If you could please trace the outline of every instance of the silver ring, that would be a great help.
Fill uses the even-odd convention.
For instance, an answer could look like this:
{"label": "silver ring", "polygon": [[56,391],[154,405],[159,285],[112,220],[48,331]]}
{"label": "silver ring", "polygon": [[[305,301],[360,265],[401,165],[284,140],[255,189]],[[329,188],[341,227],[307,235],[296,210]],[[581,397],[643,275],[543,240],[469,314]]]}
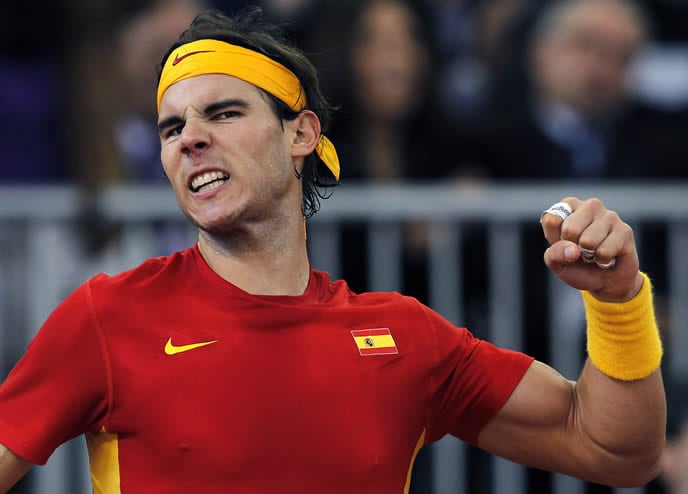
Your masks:
{"label": "silver ring", "polygon": [[594,262],[595,252],[596,251],[592,249],[588,249],[584,248],[579,245],[579,250],[581,254],[581,258],[584,263],[588,263],[589,264]]}
{"label": "silver ring", "polygon": [[609,269],[615,266],[616,262],[616,258],[612,258],[609,262],[605,263],[602,263],[598,261],[596,257],[593,258],[595,264],[600,268],[603,269]]}
{"label": "silver ring", "polygon": [[571,215],[573,211],[571,206],[567,203],[563,202],[556,203],[546,210],[545,210],[541,216],[541,221],[543,216],[548,213],[559,217],[562,221]]}
{"label": "silver ring", "polygon": [[584,248],[579,245],[579,250],[582,256],[585,257],[592,259],[595,255],[595,250],[593,249],[588,249]]}

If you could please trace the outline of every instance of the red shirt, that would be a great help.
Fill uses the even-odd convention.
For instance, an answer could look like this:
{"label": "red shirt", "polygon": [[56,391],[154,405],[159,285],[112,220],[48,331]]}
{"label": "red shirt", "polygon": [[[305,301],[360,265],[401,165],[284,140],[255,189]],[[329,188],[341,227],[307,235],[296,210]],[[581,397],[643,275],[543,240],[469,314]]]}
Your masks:
{"label": "red shirt", "polygon": [[508,398],[533,359],[474,338],[468,330],[454,326],[415,299],[395,293],[353,294],[343,281],[331,282],[326,273],[312,270],[307,291],[301,296],[253,296],[218,277],[206,264],[195,247],[170,256],[148,260],[139,267],[116,276],[98,275],[80,286],[50,315],[24,356],[0,388],[0,442],[24,458],[42,465],[59,444],[86,432],[95,493],[301,493],[305,492],[399,494],[408,490],[410,470],[418,448],[449,433],[471,443]]}

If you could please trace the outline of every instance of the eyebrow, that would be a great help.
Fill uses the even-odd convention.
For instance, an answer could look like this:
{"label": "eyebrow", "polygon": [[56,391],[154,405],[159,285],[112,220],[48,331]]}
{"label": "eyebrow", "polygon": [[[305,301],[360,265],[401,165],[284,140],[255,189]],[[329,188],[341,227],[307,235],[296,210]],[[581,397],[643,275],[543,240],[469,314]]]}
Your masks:
{"label": "eyebrow", "polygon": [[[248,102],[242,99],[227,99],[211,103],[204,108],[203,113],[206,117],[218,112],[219,111],[235,107],[246,108],[250,105]],[[166,129],[183,123],[184,121],[180,116],[174,115],[161,120],[157,125],[157,127],[160,134]]]}

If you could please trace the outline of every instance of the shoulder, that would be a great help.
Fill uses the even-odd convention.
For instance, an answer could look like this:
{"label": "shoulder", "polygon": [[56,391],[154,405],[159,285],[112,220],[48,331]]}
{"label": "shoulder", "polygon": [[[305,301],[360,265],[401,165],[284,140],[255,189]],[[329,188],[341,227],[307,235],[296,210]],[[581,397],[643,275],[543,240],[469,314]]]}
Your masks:
{"label": "shoulder", "polygon": [[355,292],[350,288],[345,280],[340,280],[330,281],[329,277],[326,272],[314,271],[314,273],[319,279],[320,284],[327,287],[327,291],[333,301],[348,305],[353,307],[404,310],[422,312],[423,305],[414,297],[404,295],[395,291],[383,291]]}
{"label": "shoulder", "polygon": [[147,259],[137,266],[133,268],[114,275],[108,275],[104,273],[100,273],[87,280],[85,285],[94,297],[102,294],[123,296],[130,295],[137,295],[151,290],[170,289],[172,283],[179,279],[180,274],[187,272],[194,263],[192,249],[187,249],[170,255]]}

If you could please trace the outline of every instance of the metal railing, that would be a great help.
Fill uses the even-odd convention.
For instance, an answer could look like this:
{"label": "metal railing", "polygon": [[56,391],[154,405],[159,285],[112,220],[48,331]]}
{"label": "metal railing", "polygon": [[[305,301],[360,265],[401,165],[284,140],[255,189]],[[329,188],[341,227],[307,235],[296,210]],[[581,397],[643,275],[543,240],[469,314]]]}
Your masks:
{"label": "metal railing", "polygon": [[[354,221],[366,226],[368,245],[346,247],[367,249],[369,290],[395,290],[400,289],[403,251],[402,226],[410,222],[423,222],[428,228],[427,258],[428,304],[450,320],[461,325],[469,308],[462,275],[466,260],[463,252],[465,224],[478,224],[486,231],[488,284],[485,337],[497,345],[519,350],[524,349],[522,237],[526,226],[536,224],[543,209],[567,196],[599,197],[639,231],[648,223],[659,224],[666,230],[666,252],[658,253],[651,246],[640,245],[641,257],[663,255],[671,268],[667,272],[669,326],[680,328],[688,318],[688,201],[688,184],[596,185],[563,182],[534,185],[494,185],[460,188],[447,185],[381,186],[341,186],[309,223],[309,248],[312,266],[329,271],[334,279],[342,274],[342,224]],[[135,266],[146,258],[165,253],[161,240],[161,222],[177,234],[179,248],[194,242],[195,234],[181,213],[168,187],[131,187],[106,189],[95,206],[107,225],[118,225],[117,240],[96,255],[87,255],[83,248],[78,221],[83,211],[79,191],[69,187],[0,187],[0,245],[3,255],[0,261],[0,356],[5,363],[15,362],[50,311],[77,285],[97,272],[113,273]],[[575,378],[580,368],[580,357],[570,350],[579,343],[582,308],[574,291],[550,275],[548,285],[550,363],[568,378]],[[45,467],[35,468],[30,475],[27,492],[65,494],[91,492],[83,442],[77,439],[59,448]],[[415,484],[412,491],[438,494],[469,493],[468,447],[449,436],[430,447],[426,486]],[[521,494],[527,493],[527,468],[493,457],[481,492]],[[688,380],[688,342],[688,331],[674,331],[666,369],[677,379]],[[554,494],[578,494],[584,492],[584,482],[555,474],[553,484]],[[617,492],[645,492],[642,488]]]}

